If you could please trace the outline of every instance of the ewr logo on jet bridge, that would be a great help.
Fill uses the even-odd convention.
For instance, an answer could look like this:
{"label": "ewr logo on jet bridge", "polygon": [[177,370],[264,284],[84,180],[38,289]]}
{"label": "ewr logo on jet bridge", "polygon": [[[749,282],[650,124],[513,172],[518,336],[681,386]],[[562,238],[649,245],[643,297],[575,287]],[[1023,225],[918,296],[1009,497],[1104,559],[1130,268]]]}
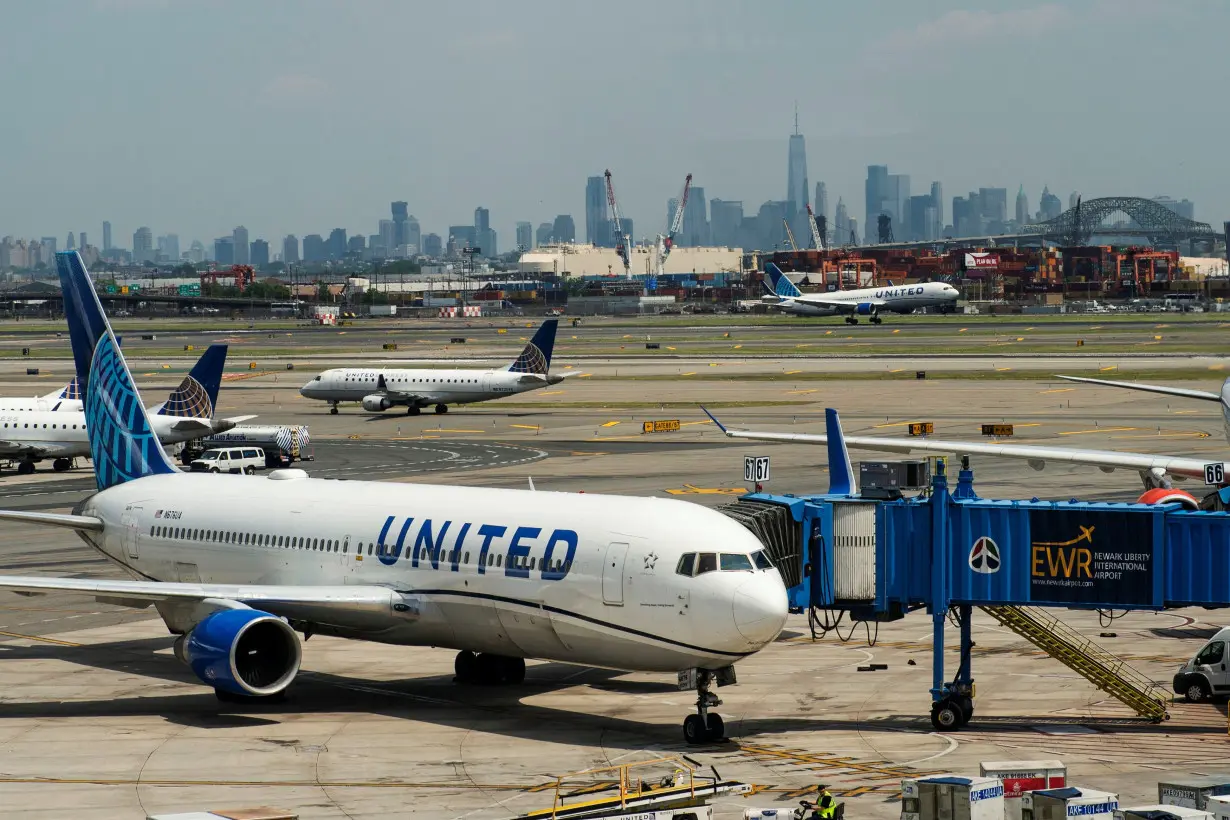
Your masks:
{"label": "ewr logo on jet bridge", "polygon": [[999,570],[1001,563],[1000,551],[998,545],[989,536],[984,536],[977,539],[971,548],[968,559],[969,566],[974,572],[982,574],[993,574]]}

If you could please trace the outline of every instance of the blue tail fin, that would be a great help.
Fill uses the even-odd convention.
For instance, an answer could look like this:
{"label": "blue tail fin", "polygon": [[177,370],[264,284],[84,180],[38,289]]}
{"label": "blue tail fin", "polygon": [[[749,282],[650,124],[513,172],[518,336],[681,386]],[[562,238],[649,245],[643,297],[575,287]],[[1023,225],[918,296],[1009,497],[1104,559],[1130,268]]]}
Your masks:
{"label": "blue tail fin", "polygon": [[515,361],[508,368],[510,372],[539,374],[544,376],[548,373],[556,335],[558,320],[554,318],[549,318],[543,323]]}
{"label": "blue tail fin", "polygon": [[826,408],[826,422],[827,450],[830,481],[829,493],[836,495],[854,495],[858,492],[851,461],[837,411],[831,408]]}
{"label": "blue tail fin", "polygon": [[153,430],[132,378],[80,256],[75,250],[55,254],[75,361],[79,372],[88,374],[84,386],[85,417],[97,485],[100,490],[146,476],[178,472],[164,451]]}
{"label": "blue tail fin", "polygon": [[215,344],[210,346],[182,382],[170,395],[167,400],[157,411],[157,415],[207,419],[213,417],[225,364],[228,347],[222,344]]}
{"label": "blue tail fin", "polygon": [[773,292],[778,296],[785,298],[793,298],[802,296],[802,293],[774,263],[768,263],[766,266],[766,271],[772,281],[773,287]]}

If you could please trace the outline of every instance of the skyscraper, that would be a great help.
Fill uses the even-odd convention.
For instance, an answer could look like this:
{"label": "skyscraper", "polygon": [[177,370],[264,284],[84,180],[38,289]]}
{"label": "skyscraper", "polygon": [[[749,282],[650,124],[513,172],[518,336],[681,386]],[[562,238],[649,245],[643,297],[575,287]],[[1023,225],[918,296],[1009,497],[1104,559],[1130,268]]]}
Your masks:
{"label": "skyscraper", "polygon": [[65,249],[68,250],[72,250],[76,249],[76,238],[74,232],[69,231],[67,235]]}
{"label": "skyscraper", "polygon": [[816,216],[824,216],[827,225],[829,216],[826,184],[823,182],[817,182],[815,188],[815,199],[813,205],[813,209]]}
{"label": "skyscraper", "polygon": [[710,201],[710,233],[711,241],[715,246],[728,247],[738,247],[740,243],[740,232],[743,220],[743,201],[727,201],[715,198]]}
{"label": "skyscraper", "polygon": [[194,240],[190,245],[187,255],[188,261],[193,264],[197,264],[205,261],[207,256],[205,245],[198,240]]}
{"label": "skyscraper", "polygon": [[496,239],[496,232],[490,228],[489,210],[484,207],[478,207],[474,213],[474,232],[477,247],[481,249],[482,255],[491,258],[498,256],[498,251]]}
{"label": "skyscraper", "polygon": [[404,231],[403,243],[406,249],[407,255],[412,255],[423,252],[422,243],[421,229],[419,221],[411,214],[407,219]]}
{"label": "skyscraper", "polygon": [[311,234],[304,237],[302,245],[302,258],[305,263],[317,263],[326,261],[327,257],[327,252],[324,239],[318,234]]}
{"label": "skyscraper", "polygon": [[443,245],[442,238],[437,234],[431,233],[422,236],[421,251],[424,255],[432,257],[440,257],[443,252]]}
{"label": "skyscraper", "polygon": [[402,201],[396,201],[391,203],[392,220],[394,224],[392,242],[387,249],[391,252],[395,247],[407,244],[406,233],[406,223],[408,220],[408,206],[406,202]]}
{"label": "skyscraper", "polygon": [[931,185],[931,195],[936,212],[935,219],[936,223],[935,232],[935,238],[941,238],[944,231],[945,221],[943,197],[942,186],[939,181],[933,181]]}
{"label": "skyscraper", "polygon": [[845,205],[843,200],[840,196],[835,209],[833,223],[834,232],[833,237],[833,243],[836,245],[843,245],[849,243],[849,231],[850,231],[848,210]]}
{"label": "skyscraper", "polygon": [[235,260],[235,252],[234,241],[233,237],[221,237],[216,239],[214,243],[214,258],[216,263],[220,265],[232,265],[237,264]]}
{"label": "skyscraper", "polygon": [[866,232],[865,241],[871,243],[876,241],[875,231],[879,215],[882,211],[884,199],[887,195],[888,181],[888,171],[887,166],[881,165],[868,165],[865,187],[865,215],[864,228]]}
{"label": "skyscraper", "polygon": [[347,233],[345,229],[340,228],[336,228],[331,231],[325,246],[325,251],[328,259],[333,260],[340,260],[344,258],[347,252]]}
{"label": "skyscraper", "polygon": [[1038,216],[1039,221],[1048,221],[1059,216],[1062,212],[1063,208],[1061,200],[1056,196],[1050,192],[1048,187],[1045,186],[1040,198]]}
{"label": "skyscraper", "polygon": [[1075,191],[1070,194],[1068,204],[1068,208],[1074,208],[1080,198],[1080,193]]}
{"label": "skyscraper", "polygon": [[552,226],[552,236],[555,242],[564,243],[573,243],[576,239],[576,234],[575,223],[571,215],[565,214],[561,214],[556,217]]}
{"label": "skyscraper", "polygon": [[676,238],[676,245],[696,247],[708,245],[710,241],[707,213],[707,204],[703,187],[693,186],[684,209],[683,220],[680,236]]}
{"label": "skyscraper", "polygon": [[1194,220],[1194,203],[1186,198],[1182,200],[1176,200],[1168,196],[1154,196],[1153,201],[1159,204],[1183,218]]}
{"label": "skyscraper", "polygon": [[396,224],[393,220],[379,220],[379,249],[385,257],[389,257],[393,256],[395,249],[402,243],[397,241],[395,228]]}
{"label": "skyscraper", "polygon": [[287,235],[284,239],[282,245],[282,260],[286,265],[297,264],[300,260],[299,241],[296,235]]}
{"label": "skyscraper", "polygon": [[178,235],[173,233],[158,237],[157,242],[157,249],[156,260],[160,262],[178,262],[180,255],[180,248]]}
{"label": "skyscraper", "polygon": [[520,221],[516,223],[516,241],[518,249],[524,251],[534,248],[533,239],[533,227],[532,223],[524,221]]}
{"label": "skyscraper", "polygon": [[[998,233],[1002,228],[1003,224],[1008,221],[1007,188],[980,188],[978,194],[981,205],[981,215],[987,223],[986,230]],[[997,222],[999,227],[994,226]]]}
{"label": "skyscraper", "polygon": [[587,179],[585,198],[586,218],[586,241],[591,244],[602,247],[613,246],[607,209],[607,204],[605,188],[605,178],[601,176],[592,176]]}
{"label": "skyscraper", "polygon": [[246,265],[251,264],[250,259],[250,253],[249,234],[247,228],[241,225],[233,229],[232,237],[234,249],[234,264],[241,265]]}
{"label": "skyscraper", "polygon": [[269,266],[270,256],[269,244],[265,239],[258,239],[251,241],[249,256],[251,266],[258,269]]}
{"label": "skyscraper", "polygon": [[78,240],[79,238],[80,247],[83,249],[87,247],[88,243],[87,233],[83,230],[79,235]]}
{"label": "skyscraper", "polygon": [[808,186],[805,141],[804,136],[798,132],[798,120],[796,111],[795,120],[795,132],[789,137],[788,160],[788,181],[786,201],[793,207],[795,212],[804,212],[808,203]]}
{"label": "skyscraper", "polygon": [[1015,220],[1018,225],[1026,225],[1029,221],[1029,210],[1027,197],[1023,189],[1023,184],[1021,184],[1015,199]]}
{"label": "skyscraper", "polygon": [[112,227],[110,221],[105,221],[102,223],[103,245],[104,252],[112,250]]}
{"label": "skyscraper", "polygon": [[536,246],[543,246],[551,243],[553,236],[553,223],[544,222],[539,224],[535,232],[535,242]]}
{"label": "skyscraper", "polygon": [[[152,261],[154,252],[153,247],[153,236],[151,230],[147,227],[142,226],[133,234],[133,247],[132,256],[134,264],[141,264],[147,261]],[[106,233],[106,226],[104,230]]]}

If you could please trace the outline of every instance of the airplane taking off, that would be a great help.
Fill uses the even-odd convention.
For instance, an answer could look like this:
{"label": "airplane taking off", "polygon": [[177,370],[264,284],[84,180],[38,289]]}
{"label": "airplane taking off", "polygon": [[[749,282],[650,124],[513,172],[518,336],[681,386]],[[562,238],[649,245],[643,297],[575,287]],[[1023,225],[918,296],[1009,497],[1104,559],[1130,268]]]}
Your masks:
{"label": "airplane taking off", "polygon": [[68,514],[0,510],[0,520],[69,528],[135,578],[131,581],[0,576],[0,588],[24,592],[75,592],[131,605],[153,604],[176,639],[175,654],[224,701],[280,696],[295,679],[303,655],[299,632],[406,645],[449,647],[458,651],[454,667],[461,682],[520,683],[527,657],[627,670],[674,673],[683,687],[698,689],[696,711],[684,720],[685,739],[696,743],[724,736],[713,686],[735,682],[732,664],[774,641],[787,618],[787,590],[758,540],[738,522],[705,507],[677,500],[487,488],[314,479],[297,469],[275,470],[266,477],[179,472],[159,444],[80,258],[73,252],[56,255],[70,320],[90,343],[85,403],[98,490]]}
{"label": "airplane taking off", "polygon": [[337,414],[340,401],[358,401],[367,412],[382,412],[394,406],[404,405],[408,415],[418,415],[423,408],[434,404],[436,414],[447,413],[448,405],[480,402],[534,390],[563,382],[565,375],[548,375],[558,323],[558,319],[550,318],[543,323],[515,361],[504,370],[344,368],[326,370],[299,389],[303,397],[330,402],[330,414]]}
{"label": "airplane taking off", "polygon": [[[906,453],[916,452],[977,455],[1026,460],[1034,470],[1044,470],[1048,462],[1095,466],[1107,473],[1120,469],[1137,470],[1145,489],[1139,500],[1143,503],[1162,503],[1177,502],[1194,509],[1200,502],[1191,494],[1173,487],[1172,479],[1186,480],[1193,479],[1212,485],[1226,486],[1230,481],[1230,462],[1213,462],[1187,457],[1036,445],[1008,444],[978,441],[942,440],[925,437],[890,437],[844,436],[847,447],[885,452]],[[1230,377],[1224,382],[1220,393],[1117,382],[1077,377],[1059,376],[1069,380],[1219,402],[1221,408],[1226,436],[1230,442]],[[705,412],[728,438],[827,445],[828,435],[821,434],[782,433],[730,430],[705,410]]]}
{"label": "airplane taking off", "polygon": [[[87,416],[83,409],[72,410],[54,407],[41,409],[0,409],[0,457],[20,458],[17,469],[19,475],[33,474],[37,461],[52,458],[55,472],[69,470],[75,457],[87,457],[91,454],[87,434]],[[166,401],[151,408],[154,431],[164,443],[178,443],[225,431],[251,416],[222,419],[212,419],[227,354],[227,345],[211,345],[177,388],[170,393]]]}
{"label": "airplane taking off", "polygon": [[772,284],[764,283],[771,294],[763,298],[770,306],[792,314],[817,317],[843,315],[847,324],[858,324],[858,316],[868,316],[873,324],[881,324],[880,314],[886,312],[906,314],[918,309],[933,306],[953,306],[960,297],[959,292],[949,284],[937,282],[836,291],[804,295],[774,263],[768,263],[765,268]]}

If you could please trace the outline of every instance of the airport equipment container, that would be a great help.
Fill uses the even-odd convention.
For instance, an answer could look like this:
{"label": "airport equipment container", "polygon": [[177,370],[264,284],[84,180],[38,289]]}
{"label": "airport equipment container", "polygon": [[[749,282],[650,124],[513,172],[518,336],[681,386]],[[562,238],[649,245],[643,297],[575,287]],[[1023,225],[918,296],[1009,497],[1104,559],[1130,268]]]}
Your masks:
{"label": "airport equipment container", "polygon": [[1208,799],[1213,796],[1230,796],[1230,776],[1206,776],[1166,780],[1158,783],[1158,798],[1160,803],[1170,806],[1180,806],[1205,811]]}
{"label": "airport equipment container", "polygon": [[1206,810],[1212,814],[1215,820],[1230,820],[1230,796],[1209,796],[1206,805]]}
{"label": "airport equipment container", "polygon": [[370,317],[395,317],[397,314],[397,305],[371,305],[369,312]]}
{"label": "airport equipment container", "polygon": [[1020,799],[1022,820],[1066,820],[1070,818],[1080,818],[1084,820],[1111,820],[1119,806],[1118,796],[1112,793],[1071,787],[1025,792]]}
{"label": "airport equipment container", "polygon": [[984,777],[993,777],[998,779],[1004,784],[1006,820],[1021,820],[1021,796],[1029,791],[1048,789],[1058,789],[1066,786],[1066,767],[1060,759],[1044,760],[993,761],[980,763],[980,774]]}
{"label": "airport equipment container", "polygon": [[1210,812],[1183,806],[1179,806],[1167,804],[1156,804],[1152,805],[1125,808],[1115,811],[1113,816],[1114,820],[1172,820],[1176,818],[1180,820],[1213,820],[1213,816]]}
{"label": "airport equipment container", "polygon": [[902,781],[902,803],[901,820],[1002,820],[1004,816],[1004,790],[1001,782],[995,778],[943,775]]}
{"label": "airport equipment container", "polygon": [[307,425],[238,425],[230,430],[185,444],[180,454],[181,460],[185,465],[189,464],[207,449],[239,445],[249,445],[259,447],[265,454],[267,466],[271,468],[288,466],[296,461],[314,459],[310,446],[310,437]]}
{"label": "airport equipment container", "polygon": [[919,489],[927,486],[930,481],[929,463],[925,460],[908,460],[904,461],[862,461],[859,465],[859,487],[863,489]]}

